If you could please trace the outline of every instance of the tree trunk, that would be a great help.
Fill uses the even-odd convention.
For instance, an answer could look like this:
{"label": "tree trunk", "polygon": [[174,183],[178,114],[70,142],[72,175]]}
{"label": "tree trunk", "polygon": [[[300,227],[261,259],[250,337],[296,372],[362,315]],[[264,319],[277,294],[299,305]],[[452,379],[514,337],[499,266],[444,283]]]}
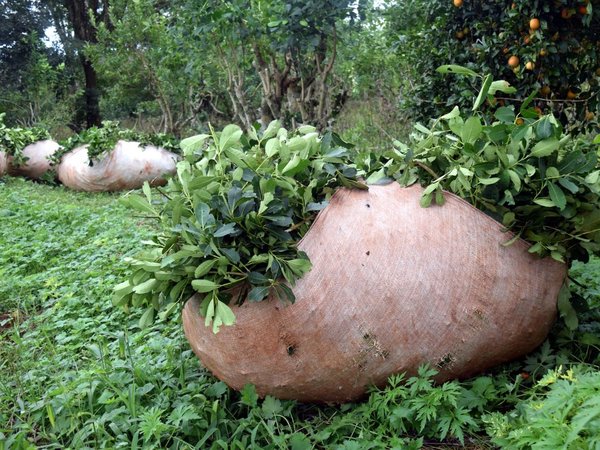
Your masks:
{"label": "tree trunk", "polygon": [[89,128],[93,126],[100,126],[102,122],[99,105],[100,92],[97,83],[97,74],[90,60],[84,55],[80,53],[81,62],[83,67],[85,78],[85,104],[86,128]]}
{"label": "tree trunk", "polygon": [[64,4],[69,14],[69,18],[72,26],[75,38],[80,42],[78,52],[84,73],[85,81],[85,115],[87,128],[101,125],[101,118],[99,104],[100,93],[98,88],[97,75],[96,71],[91,61],[83,54],[83,45],[97,42],[96,28],[90,18],[90,14],[94,17],[97,22],[104,21],[108,18],[108,0],[64,0]]}

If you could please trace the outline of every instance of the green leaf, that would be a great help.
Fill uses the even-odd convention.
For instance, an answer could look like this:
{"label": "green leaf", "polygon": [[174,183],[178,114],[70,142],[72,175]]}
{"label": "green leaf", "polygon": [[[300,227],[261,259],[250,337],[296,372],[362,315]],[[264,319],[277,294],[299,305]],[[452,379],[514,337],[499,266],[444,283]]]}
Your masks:
{"label": "green leaf", "polygon": [[554,138],[549,138],[539,142],[535,145],[531,151],[532,156],[539,157],[545,157],[550,155],[556,151],[560,146],[558,139]]}
{"label": "green leaf", "polygon": [[216,283],[210,280],[204,279],[194,280],[191,282],[193,289],[200,293],[206,293],[214,291],[219,288],[219,284]]}
{"label": "green leaf", "polygon": [[312,263],[307,259],[293,259],[286,262],[290,268],[296,276],[300,277],[309,272],[312,267]]}
{"label": "green leaf", "polygon": [[248,299],[249,301],[258,302],[264,300],[268,295],[270,290],[270,286],[254,286],[250,291],[248,295]]}
{"label": "green leaf", "polygon": [[490,178],[479,178],[478,180],[479,184],[486,185],[491,185],[496,183],[501,179],[497,177],[492,177]]}
{"label": "green leaf", "polygon": [[227,236],[233,234],[237,231],[235,225],[235,223],[226,223],[220,227],[214,232],[213,236],[217,238],[219,238]]}
{"label": "green leaf", "polygon": [[225,127],[222,131],[218,141],[220,150],[222,151],[239,143],[240,139],[243,134],[243,132],[238,125],[230,124]]}
{"label": "green leaf", "polygon": [[492,82],[489,91],[489,95],[493,95],[498,91],[509,94],[517,93],[517,89],[511,86],[510,83],[504,80],[497,80]]}
{"label": "green leaf", "polygon": [[472,108],[472,111],[476,111],[483,103],[485,101],[492,83],[493,79],[492,75],[490,74],[485,76],[483,84],[481,89],[478,95]]}
{"label": "green leaf", "polygon": [[559,292],[558,300],[558,304],[557,304],[560,315],[563,319],[569,330],[576,330],[578,327],[578,320],[576,312],[572,305],[570,301],[571,297],[571,293],[568,285],[566,280]]}
{"label": "green leaf", "polygon": [[231,308],[226,304],[219,300],[216,303],[215,314],[213,320],[213,332],[217,333],[221,324],[226,326],[230,326],[234,325],[236,320],[233,312]]}
{"label": "green leaf", "polygon": [[155,311],[154,307],[150,306],[145,311],[140,318],[138,322],[138,327],[142,329],[144,329],[151,325],[154,321],[154,315]]}
{"label": "green leaf", "polygon": [[478,77],[478,74],[472,70],[462,66],[458,65],[442,65],[435,70],[438,72],[444,74],[452,73],[455,74],[464,75],[474,77]]}
{"label": "green leaf", "polygon": [[424,190],[422,195],[424,196],[433,193],[439,186],[439,182],[435,182],[427,186]]}
{"label": "green leaf", "polygon": [[539,139],[545,139],[551,137],[553,133],[553,126],[548,117],[543,117],[537,124],[535,128],[536,136]]}
{"label": "green leaf", "polygon": [[242,390],[240,391],[241,395],[241,400],[242,404],[252,407],[256,407],[259,398],[254,385],[250,384],[246,384]]}
{"label": "green leaf", "polygon": [[123,202],[127,205],[137,210],[154,216],[158,215],[156,210],[151,206],[147,200],[142,197],[138,195],[131,194],[123,198]]}
{"label": "green leaf", "polygon": [[270,158],[278,154],[280,147],[280,143],[279,139],[275,138],[273,138],[268,140],[265,146],[265,154]]}
{"label": "green leaf", "polygon": [[528,97],[524,100],[520,107],[520,112],[522,115],[536,96],[538,91],[536,90],[534,90],[534,91],[530,93]]}
{"label": "green leaf", "polygon": [[516,116],[514,112],[514,108],[512,106],[510,107],[505,106],[497,109],[494,115],[500,122],[512,124],[515,120]]}
{"label": "green leaf", "polygon": [[429,194],[423,194],[420,200],[420,206],[424,208],[425,208],[429,207],[432,201],[432,195],[431,193]]}
{"label": "green leaf", "polygon": [[200,278],[207,274],[213,268],[217,261],[216,259],[211,259],[209,260],[203,261],[196,269],[194,273],[195,278]]}
{"label": "green leaf", "polygon": [[440,117],[440,119],[445,120],[449,120],[460,116],[460,111],[458,107],[459,106],[455,106],[450,112],[445,114]]}
{"label": "green leaf", "polygon": [[279,120],[274,120],[269,123],[261,138],[264,140],[269,139],[277,135],[278,132],[281,128],[281,124]]}
{"label": "green leaf", "polygon": [[549,198],[539,198],[533,200],[534,203],[544,207],[554,207],[556,206],[554,202]]}
{"label": "green leaf", "polygon": [[210,213],[210,208],[207,204],[203,203],[197,203],[195,210],[195,214],[199,225],[203,228],[214,220],[214,219]]}
{"label": "green leaf", "polygon": [[291,435],[288,443],[290,450],[310,450],[314,447],[308,437],[301,433],[297,432]]}
{"label": "green leaf", "polygon": [[559,184],[569,191],[574,194],[577,194],[579,191],[579,187],[574,183],[568,179],[566,178],[559,178],[558,180]]}
{"label": "green leaf", "polygon": [[269,395],[267,395],[264,400],[262,406],[262,411],[264,418],[270,419],[274,417],[283,411],[283,408],[280,400],[273,397]]}
{"label": "green leaf", "polygon": [[557,168],[551,166],[546,169],[546,178],[556,178],[560,177],[560,173]]}
{"label": "green leaf", "polygon": [[144,193],[149,204],[151,205],[152,201],[152,195],[151,188],[148,182],[146,180],[143,184],[142,189],[143,193]]}
{"label": "green leaf", "polygon": [[584,181],[588,184],[593,185],[597,183],[600,178],[600,170],[597,170],[590,173],[585,177]]}
{"label": "green leaf", "polygon": [[474,144],[476,140],[480,137],[483,130],[483,127],[479,118],[480,117],[473,116],[468,118],[463,127],[461,134],[461,138],[464,143]]}
{"label": "green leaf", "polygon": [[145,294],[151,292],[157,286],[158,282],[155,278],[151,278],[146,281],[138,285],[137,285],[133,288],[133,292],[137,293],[138,294]]}
{"label": "green leaf", "polygon": [[550,198],[555,205],[561,210],[565,209],[566,203],[566,199],[564,194],[562,190],[554,183],[550,182],[548,186]]}
{"label": "green leaf", "polygon": [[201,149],[204,142],[210,135],[206,134],[194,135],[196,136],[189,137],[180,141],[180,148],[182,149],[185,156],[188,156]]}
{"label": "green leaf", "polygon": [[508,170],[508,173],[516,191],[519,192],[521,189],[521,179],[517,173],[513,170]]}

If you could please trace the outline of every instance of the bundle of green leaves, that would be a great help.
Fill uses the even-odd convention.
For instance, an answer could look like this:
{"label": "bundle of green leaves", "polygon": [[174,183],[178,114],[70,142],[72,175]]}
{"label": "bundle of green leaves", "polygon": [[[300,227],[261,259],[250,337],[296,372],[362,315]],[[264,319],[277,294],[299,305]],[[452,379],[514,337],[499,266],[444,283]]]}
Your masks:
{"label": "bundle of green leaves", "polygon": [[[478,109],[486,100],[493,101],[496,92],[511,93],[515,90],[504,80],[493,81],[490,75],[482,78],[482,88],[471,111],[465,114],[456,107],[430,124],[429,128],[417,123],[409,145],[396,141],[394,150],[377,155],[372,154],[358,163],[364,170],[374,172],[368,181],[385,177],[396,179],[407,186],[417,181],[426,186],[420,203],[427,208],[435,198],[435,203],[444,204],[443,190],[455,193],[500,222],[516,234],[505,243],[510,244],[520,237],[533,244],[529,252],[567,262],[575,259],[585,261],[593,254],[600,254],[600,166],[598,160],[600,137],[573,137],[564,133],[560,123],[551,115],[540,115],[530,104],[535,92],[523,102],[518,110],[511,106],[498,107],[492,117],[479,113]],[[478,77],[476,73],[459,66],[441,66],[439,72]]]}
{"label": "bundle of green leaves", "polygon": [[60,142],[61,147],[53,156],[52,161],[54,165],[59,163],[63,155],[80,146],[88,145],[88,155],[91,166],[95,160],[100,159],[101,155],[106,154],[114,149],[119,140],[137,141],[143,146],[153,145],[164,148],[170,151],[178,152],[179,148],[177,139],[173,136],[163,133],[155,133],[153,134],[140,132],[130,129],[121,128],[118,121],[103,121],[101,127],[92,127],[70,137]]}
{"label": "bundle of green leaves", "polygon": [[39,127],[27,128],[9,128],[4,123],[4,113],[0,113],[0,151],[8,155],[12,156],[13,160],[12,165],[19,166],[26,162],[27,158],[23,156],[22,152],[24,148],[33,143],[51,138],[47,130]]}
{"label": "bundle of green leaves", "polygon": [[[492,117],[478,111],[484,102],[496,104],[494,97],[498,91],[508,95],[516,91],[504,80],[493,81],[491,75],[483,77],[462,66],[449,65],[440,67],[437,71],[482,79],[482,87],[470,112],[465,114],[457,107],[431,123],[428,128],[418,123],[408,145],[396,141],[394,150],[378,154],[363,155],[356,163],[365,172],[371,174],[367,182],[395,179],[407,186],[418,181],[425,186],[420,204],[426,208],[434,201],[440,205],[444,203],[443,191],[451,191],[503,224],[507,231],[512,231],[503,245],[510,245],[520,238],[532,244],[528,251],[543,257],[547,256],[569,265],[574,260],[587,261],[591,255],[600,255],[600,167],[599,163],[600,137],[575,137],[565,134],[561,125],[552,114],[542,115],[530,105],[536,93],[521,101],[518,111],[512,105],[498,107]],[[566,283],[559,296],[558,305],[561,315],[570,329],[577,328],[577,314],[571,303],[570,291]]]}
{"label": "bundle of green leaves", "polygon": [[129,279],[115,287],[114,303],[121,306],[146,305],[147,309],[140,320],[142,326],[152,322],[156,310],[163,309],[162,315],[177,310],[178,304],[196,292],[203,296],[202,313],[215,332],[224,324],[234,323],[234,316],[228,305],[232,302],[261,301],[273,290],[283,300],[295,301],[290,286],[311,268],[307,255],[297,249],[297,243],[307,231],[317,212],[325,207],[329,198],[338,186],[367,189],[357,178],[357,170],[353,167],[348,145],[332,132],[320,137],[314,127],[304,126],[292,133],[281,127],[278,122],[272,122],[261,134],[252,128],[246,135],[237,125],[228,125],[220,132],[195,136],[181,142],[185,158],[177,165],[177,176],[171,180],[158,199],[154,197],[148,185],[144,186],[145,197],[130,195],[124,200],[130,206],[162,222],[161,230],[149,244],[151,248],[139,257],[129,261],[135,270]]}

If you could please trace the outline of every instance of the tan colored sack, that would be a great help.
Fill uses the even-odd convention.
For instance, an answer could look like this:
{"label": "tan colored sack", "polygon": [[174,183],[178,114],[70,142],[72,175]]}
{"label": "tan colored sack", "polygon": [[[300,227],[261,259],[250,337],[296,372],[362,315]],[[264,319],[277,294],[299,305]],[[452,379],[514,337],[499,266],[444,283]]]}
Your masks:
{"label": "tan colored sack", "polygon": [[178,156],[164,149],[151,146],[142,147],[138,142],[119,141],[112,152],[90,166],[87,151],[87,146],[77,148],[63,156],[57,170],[59,180],[65,185],[72,189],[86,191],[115,191],[140,188],[146,180],[153,186],[165,184],[164,175],[175,173]]}
{"label": "tan colored sack", "polygon": [[12,158],[9,156],[8,173],[12,176],[22,176],[33,179],[38,179],[51,169],[50,161],[49,159],[60,147],[57,142],[50,140],[45,140],[36,142],[25,147],[22,152],[23,156],[28,158],[25,163],[19,166],[15,166],[12,162]]}
{"label": "tan colored sack", "polygon": [[286,305],[272,297],[260,303],[245,302],[241,307],[232,307],[238,322],[214,335],[198,313],[198,298],[192,297],[183,310],[183,322],[185,333],[194,351],[208,369],[233,388],[240,389],[247,383],[255,384],[258,394],[314,402],[344,402],[359,398],[370,384],[383,385],[391,374],[402,372],[414,374],[419,366],[426,363],[439,371],[437,381],[467,377],[530,352],[544,340],[555,318],[558,293],[566,275],[566,266],[550,259],[541,260],[527,252],[528,245],[521,240],[508,247],[501,246],[512,236],[501,231],[501,225],[456,196],[446,193],[446,205],[423,208],[419,205],[422,187],[403,188],[394,183],[386,186],[371,186],[369,191],[340,189],[320,214],[300,244],[313,263],[313,269],[295,285],[296,304]]}
{"label": "tan colored sack", "polygon": [[5,153],[0,151],[0,177],[6,174],[7,172],[8,166],[7,157]]}

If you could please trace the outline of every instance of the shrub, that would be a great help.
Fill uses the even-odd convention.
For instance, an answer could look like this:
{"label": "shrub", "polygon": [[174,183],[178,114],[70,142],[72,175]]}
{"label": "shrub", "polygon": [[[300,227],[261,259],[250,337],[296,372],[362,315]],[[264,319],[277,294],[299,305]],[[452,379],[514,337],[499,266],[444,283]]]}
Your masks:
{"label": "shrub", "polygon": [[[451,83],[434,72],[435,67],[452,62],[466,66],[480,73],[490,73],[497,79],[507,79],[517,90],[516,98],[497,97],[493,102],[520,104],[529,92],[538,91],[531,106],[547,113],[551,112],[566,126],[579,129],[597,127],[600,109],[600,36],[597,31],[600,27],[600,11],[588,1],[558,0],[551,2],[532,2],[521,0],[512,2],[499,1],[465,0],[460,7],[453,6],[450,0],[436,0],[429,2],[402,2],[388,11],[388,26],[397,43],[398,50],[413,70],[411,87],[402,103],[418,119],[440,115],[448,105],[467,106],[477,91],[468,80],[455,80]],[[406,18],[406,12],[416,13],[420,20]]]}

